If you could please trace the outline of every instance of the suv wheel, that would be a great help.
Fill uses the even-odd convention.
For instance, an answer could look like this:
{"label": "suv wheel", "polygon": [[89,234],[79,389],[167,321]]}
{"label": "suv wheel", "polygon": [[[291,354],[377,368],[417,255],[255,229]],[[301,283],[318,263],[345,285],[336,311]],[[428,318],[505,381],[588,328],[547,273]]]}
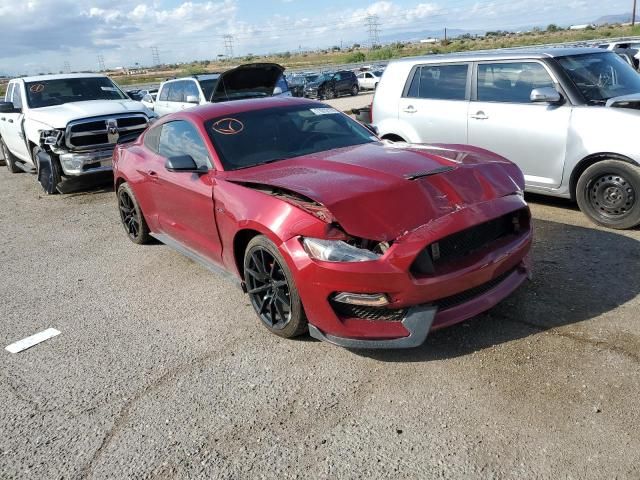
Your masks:
{"label": "suv wheel", "polygon": [[16,159],[12,153],[8,149],[3,139],[0,139],[0,148],[2,152],[7,169],[12,173],[18,173],[22,171],[21,169],[16,166]]}
{"label": "suv wheel", "polygon": [[628,229],[640,224],[640,167],[624,162],[616,160],[604,160],[593,165],[586,169],[578,180],[576,192],[577,201],[581,211],[597,224],[614,229]]}
{"label": "suv wheel", "polygon": [[354,85],[351,90],[351,95],[354,96],[358,95],[359,91],[359,89],[357,85]]}
{"label": "suv wheel", "polygon": [[325,87],[323,95],[324,99],[328,100],[336,98],[336,93],[334,89],[330,87]]}
{"label": "suv wheel", "polygon": [[250,301],[259,318],[269,331],[281,337],[290,338],[300,335],[307,330],[307,322],[299,295],[292,275],[276,246],[265,236],[260,235],[253,238],[246,248],[244,260],[244,276]]}
{"label": "suv wheel", "polygon": [[130,240],[137,244],[144,244],[150,241],[149,229],[147,225],[141,209],[133,192],[126,182],[118,187],[117,193],[118,205],[122,224]]}

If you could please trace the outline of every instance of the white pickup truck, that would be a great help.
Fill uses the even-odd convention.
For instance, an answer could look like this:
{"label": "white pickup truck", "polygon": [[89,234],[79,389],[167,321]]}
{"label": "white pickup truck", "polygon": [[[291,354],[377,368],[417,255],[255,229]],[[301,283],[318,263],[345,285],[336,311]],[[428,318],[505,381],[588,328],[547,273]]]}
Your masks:
{"label": "white pickup truck", "polygon": [[46,75],[13,79],[9,82],[4,101],[0,101],[0,146],[7,168],[14,173],[21,171],[37,173],[39,181],[47,193],[63,192],[78,179],[91,179],[93,175],[111,171],[112,152],[116,144],[135,140],[157,115],[140,103],[129,99],[123,91],[106,76],[94,74],[68,74],[64,75]]}

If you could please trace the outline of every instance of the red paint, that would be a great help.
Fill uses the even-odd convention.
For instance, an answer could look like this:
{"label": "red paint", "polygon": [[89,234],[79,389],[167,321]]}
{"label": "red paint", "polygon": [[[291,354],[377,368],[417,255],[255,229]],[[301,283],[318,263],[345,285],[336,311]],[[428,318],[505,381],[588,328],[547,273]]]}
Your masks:
{"label": "red paint", "polygon": [[[431,243],[454,233],[526,207],[522,197],[513,194],[525,186],[522,174],[515,165],[503,158],[481,149],[460,145],[429,149],[396,149],[376,143],[324,152],[247,169],[225,172],[204,129],[204,121],[250,110],[316,102],[300,99],[269,98],[257,100],[235,101],[198,107],[163,118],[159,123],[179,119],[190,121],[200,131],[216,169],[202,175],[166,171],[163,159],[144,146],[144,134],[134,144],[116,149],[114,168],[116,182],[127,181],[133,189],[152,232],[166,234],[210,259],[223,268],[239,276],[236,261],[244,252],[234,252],[234,239],[243,230],[254,230],[267,236],[276,244],[294,275],[309,321],[325,333],[349,338],[394,338],[408,335],[401,323],[338,318],[327,299],[336,291],[388,293],[393,308],[410,307],[453,295],[485,283],[506,272],[513,272],[494,289],[463,304],[438,313],[432,328],[438,328],[462,321],[491,307],[515,290],[525,279],[529,268],[528,255],[531,244],[531,227],[527,224],[516,238],[501,240],[450,265],[435,276],[416,278],[408,271],[419,252]],[[269,185],[296,192],[319,202],[349,235],[378,241],[389,240],[395,242],[379,261],[358,263],[327,263],[310,259],[300,244],[300,237],[335,238],[341,234],[317,216],[326,216],[325,211],[303,210],[296,202],[272,196],[246,186],[252,184]],[[403,176],[444,166],[454,166],[451,172],[408,181]]]}

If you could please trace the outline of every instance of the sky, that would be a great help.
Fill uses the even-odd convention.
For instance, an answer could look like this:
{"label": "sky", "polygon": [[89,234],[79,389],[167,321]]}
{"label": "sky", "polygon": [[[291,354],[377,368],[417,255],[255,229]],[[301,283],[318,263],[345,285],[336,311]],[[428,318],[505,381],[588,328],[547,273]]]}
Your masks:
{"label": "sky", "polygon": [[66,61],[72,70],[97,70],[101,56],[107,68],[153,64],[152,47],[156,47],[162,63],[210,59],[225,53],[224,35],[232,35],[234,55],[259,54],[368,42],[367,15],[377,15],[382,39],[402,33],[448,29],[479,30],[509,29],[553,23],[565,26],[590,22],[604,15],[625,13],[631,6],[631,0],[438,0],[428,1],[390,0],[376,1],[354,0],[190,0],[154,0],[148,3],[137,0],[0,0],[0,74],[31,74],[61,71]]}

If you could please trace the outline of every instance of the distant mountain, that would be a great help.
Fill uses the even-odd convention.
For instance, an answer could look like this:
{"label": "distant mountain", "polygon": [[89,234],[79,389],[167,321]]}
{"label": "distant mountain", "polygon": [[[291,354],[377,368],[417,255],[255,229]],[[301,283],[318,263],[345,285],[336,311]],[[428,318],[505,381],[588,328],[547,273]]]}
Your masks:
{"label": "distant mountain", "polygon": [[[607,24],[624,23],[631,21],[631,13],[621,14],[609,15],[603,16],[592,22],[597,25]],[[636,14],[636,22],[640,21],[640,17]]]}

